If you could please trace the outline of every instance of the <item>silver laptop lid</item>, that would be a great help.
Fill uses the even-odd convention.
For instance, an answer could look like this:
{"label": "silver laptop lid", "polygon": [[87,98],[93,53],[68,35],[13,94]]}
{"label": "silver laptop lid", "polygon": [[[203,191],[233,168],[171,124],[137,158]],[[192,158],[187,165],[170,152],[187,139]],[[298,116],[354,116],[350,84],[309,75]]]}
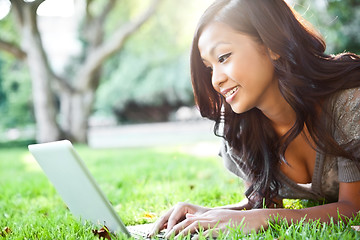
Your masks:
{"label": "silver laptop lid", "polygon": [[72,213],[77,217],[84,221],[89,221],[97,225],[106,226],[112,232],[122,232],[127,235],[131,236],[106,197],[98,186],[88,169],[73,147],[70,141],[64,140],[50,143],[28,145],[29,150],[54,186]]}

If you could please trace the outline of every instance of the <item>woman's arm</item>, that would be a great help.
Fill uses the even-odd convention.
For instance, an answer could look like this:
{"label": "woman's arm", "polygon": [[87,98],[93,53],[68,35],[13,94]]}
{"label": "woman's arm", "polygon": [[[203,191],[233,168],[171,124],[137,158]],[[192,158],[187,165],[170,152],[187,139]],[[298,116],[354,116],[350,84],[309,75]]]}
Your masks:
{"label": "woman's arm", "polygon": [[[251,210],[253,207],[253,203],[249,202],[247,198],[244,198],[241,202],[234,204],[209,208],[198,206],[188,203],[179,203],[173,207],[166,213],[157,220],[154,225],[153,228],[149,234],[149,236],[153,236],[160,231],[167,228],[167,231],[171,231],[174,226],[182,222],[190,216],[196,216],[203,215],[205,212],[217,210],[221,211],[222,210],[231,210],[235,211],[246,210]],[[273,205],[268,207],[273,208],[277,207],[281,208],[283,207],[282,203],[282,199],[275,199]],[[251,182],[244,182],[245,188],[247,189],[251,186]]]}
{"label": "woman's arm", "polygon": [[276,212],[272,212],[270,208],[267,210],[270,216],[274,216],[279,213],[279,216],[288,220],[293,220],[297,221],[305,217],[308,219],[319,219],[323,222],[328,222],[332,218],[336,220],[340,218],[345,217],[351,218],[359,212],[360,208],[360,181],[356,182],[350,183],[340,183],[339,190],[339,198],[338,202],[334,203],[327,204],[319,206],[301,209],[291,211],[287,209],[280,209]]}
{"label": "woman's arm", "polygon": [[249,202],[247,198],[244,198],[241,202],[234,204],[222,206],[217,207],[213,208],[213,209],[236,210],[249,210],[253,208],[253,205]]}
{"label": "woman's arm", "polygon": [[[181,222],[186,219],[186,216],[192,216],[204,214],[206,212],[214,209],[233,210],[247,210],[252,209],[252,204],[249,203],[247,197],[240,202],[240,203],[212,208],[207,208],[199,206],[194,205],[189,203],[179,203],[173,207],[166,213],[159,218],[155,223],[152,229],[148,236],[153,236],[161,230],[166,229],[169,231],[177,224]],[[250,186],[252,184],[248,182],[244,182],[245,187],[247,190]]]}
{"label": "woman's arm", "polygon": [[189,232],[194,233],[201,227],[205,229],[205,234],[210,233],[210,228],[214,237],[215,237],[218,231],[228,231],[228,226],[233,227],[241,225],[242,223],[243,231],[248,233],[254,230],[256,231],[262,228],[267,228],[268,222],[271,218],[279,216],[281,218],[286,220],[290,223],[299,221],[304,218],[307,220],[313,219],[314,220],[319,219],[323,222],[327,222],[332,218],[336,220],[343,216],[351,218],[360,210],[360,181],[352,183],[340,183],[339,198],[338,202],[319,206],[302,209],[255,209],[247,211],[237,211],[225,209],[213,209],[205,212],[199,215],[188,214],[184,220],[173,226],[166,236],[168,237],[173,234],[178,235],[187,235]]}

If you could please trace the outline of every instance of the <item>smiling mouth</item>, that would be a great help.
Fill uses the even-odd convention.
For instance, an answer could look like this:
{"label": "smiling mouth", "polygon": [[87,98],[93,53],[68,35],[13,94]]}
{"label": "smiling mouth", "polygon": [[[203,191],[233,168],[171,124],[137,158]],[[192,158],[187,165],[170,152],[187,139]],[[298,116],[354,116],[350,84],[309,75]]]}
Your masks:
{"label": "smiling mouth", "polygon": [[224,95],[225,98],[227,98],[234,94],[239,88],[239,86],[237,86],[235,87],[229,91],[225,94]]}

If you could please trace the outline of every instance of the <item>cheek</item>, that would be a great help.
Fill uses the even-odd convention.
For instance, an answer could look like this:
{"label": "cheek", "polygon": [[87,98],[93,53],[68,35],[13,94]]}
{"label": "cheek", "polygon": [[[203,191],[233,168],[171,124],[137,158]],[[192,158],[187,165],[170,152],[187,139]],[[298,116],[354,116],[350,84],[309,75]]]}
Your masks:
{"label": "cheek", "polygon": [[264,81],[264,82],[269,83],[269,82],[273,82],[274,78],[274,67],[271,61],[269,60],[265,62],[263,66],[264,66],[263,69],[262,73]]}
{"label": "cheek", "polygon": [[251,54],[244,53],[240,55],[232,62],[236,63],[233,67],[233,74],[235,78],[236,79],[247,82],[249,79],[253,78],[253,76],[258,74],[262,71],[260,67],[259,66],[259,61],[256,57]]}
{"label": "cheek", "polygon": [[250,84],[258,85],[259,88],[264,85],[266,85],[272,82],[274,78],[274,68],[271,61],[266,58],[262,58],[264,59],[258,59],[258,61],[256,62],[252,62],[254,63],[250,65],[249,64],[247,69],[249,69],[248,72],[251,72],[252,83]]}

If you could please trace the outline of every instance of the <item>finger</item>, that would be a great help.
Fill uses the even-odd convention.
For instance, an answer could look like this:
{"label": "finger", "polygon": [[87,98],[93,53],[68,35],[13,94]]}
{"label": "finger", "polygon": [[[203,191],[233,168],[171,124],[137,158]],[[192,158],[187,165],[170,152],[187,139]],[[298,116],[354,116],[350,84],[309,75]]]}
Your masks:
{"label": "finger", "polygon": [[189,213],[189,209],[188,209],[187,205],[183,204],[178,204],[174,209],[169,217],[168,221],[167,230],[168,232],[172,230],[171,229],[180,222],[185,219],[186,214]]}
{"label": "finger", "polygon": [[[214,225],[212,221],[201,220],[195,220],[190,224],[178,233],[177,238],[179,237],[183,237],[187,236],[190,232],[190,234],[199,233],[201,234],[202,231],[204,231],[204,229],[208,229],[214,227]],[[183,225],[182,227],[184,227]]]}
{"label": "finger", "polygon": [[155,235],[160,231],[166,228],[167,226],[168,219],[171,214],[173,210],[173,208],[172,208],[164,215],[159,218],[154,224],[151,231],[148,233],[148,237],[151,237]]}
{"label": "finger", "polygon": [[161,219],[161,221],[156,221],[153,225],[152,229],[150,231],[147,235],[148,238],[152,237],[159,233],[159,232],[165,228],[166,223],[163,223],[164,219]]}
{"label": "finger", "polygon": [[167,232],[165,234],[165,238],[169,238],[169,237],[177,235],[177,234],[185,229],[185,228],[194,223],[196,220],[195,218],[188,218],[177,224],[171,229]]}

